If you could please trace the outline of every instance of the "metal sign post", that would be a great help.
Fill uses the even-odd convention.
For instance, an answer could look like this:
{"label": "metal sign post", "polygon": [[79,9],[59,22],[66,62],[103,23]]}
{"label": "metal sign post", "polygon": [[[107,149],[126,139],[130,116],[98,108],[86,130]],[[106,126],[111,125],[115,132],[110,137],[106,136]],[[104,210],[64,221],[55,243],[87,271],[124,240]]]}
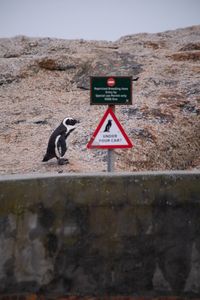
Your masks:
{"label": "metal sign post", "polygon": [[[112,149],[108,149],[107,154],[107,171],[110,172],[114,172],[114,150]],[[115,105],[109,105],[109,107],[115,114]]]}
{"label": "metal sign post", "polygon": [[110,172],[114,172],[114,150],[112,149],[108,149],[107,156],[107,171]]}

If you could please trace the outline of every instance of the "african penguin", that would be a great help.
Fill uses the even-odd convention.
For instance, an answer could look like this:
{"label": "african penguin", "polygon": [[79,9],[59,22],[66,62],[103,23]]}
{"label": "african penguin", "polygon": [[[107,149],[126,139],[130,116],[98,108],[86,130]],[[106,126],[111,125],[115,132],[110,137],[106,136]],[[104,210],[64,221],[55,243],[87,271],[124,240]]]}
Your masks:
{"label": "african penguin", "polygon": [[54,130],[49,139],[47,148],[46,153],[42,161],[45,162],[55,157],[57,158],[58,164],[62,165],[68,163],[68,160],[64,158],[63,157],[67,150],[66,140],[72,131],[76,128],[76,124],[80,122],[75,119],[71,118],[65,118],[58,127]]}
{"label": "african penguin", "polygon": [[109,132],[112,125],[112,120],[109,119],[105,128],[104,132]]}

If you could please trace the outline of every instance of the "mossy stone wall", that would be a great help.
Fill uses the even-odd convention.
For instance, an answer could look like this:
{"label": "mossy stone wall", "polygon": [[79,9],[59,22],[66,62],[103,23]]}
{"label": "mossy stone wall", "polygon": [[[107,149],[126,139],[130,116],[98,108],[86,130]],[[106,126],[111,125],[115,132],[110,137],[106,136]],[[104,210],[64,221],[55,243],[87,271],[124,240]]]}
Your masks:
{"label": "mossy stone wall", "polygon": [[200,172],[150,172],[148,173],[109,174],[94,174],[22,176],[4,176],[0,178],[0,293],[43,293],[57,295],[139,295],[195,295],[200,296]]}

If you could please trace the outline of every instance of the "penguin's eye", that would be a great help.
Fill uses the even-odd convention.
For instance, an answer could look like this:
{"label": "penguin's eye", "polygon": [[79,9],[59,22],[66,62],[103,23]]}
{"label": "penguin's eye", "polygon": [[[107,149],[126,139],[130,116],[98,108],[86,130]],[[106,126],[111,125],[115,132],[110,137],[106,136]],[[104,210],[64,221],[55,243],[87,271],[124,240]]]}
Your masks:
{"label": "penguin's eye", "polygon": [[74,125],[76,123],[74,119],[73,119],[69,121],[69,125]]}

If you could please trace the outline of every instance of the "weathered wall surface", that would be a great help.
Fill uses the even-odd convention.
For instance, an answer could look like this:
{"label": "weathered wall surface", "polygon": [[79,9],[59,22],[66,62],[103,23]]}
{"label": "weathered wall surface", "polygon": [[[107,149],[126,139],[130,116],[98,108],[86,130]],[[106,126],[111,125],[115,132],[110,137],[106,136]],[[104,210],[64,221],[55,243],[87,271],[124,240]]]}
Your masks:
{"label": "weathered wall surface", "polygon": [[170,172],[168,173],[152,173],[83,175],[31,176],[21,177],[15,176],[1,177],[0,182],[0,293],[43,293],[55,295],[67,294],[78,295],[153,295],[190,295],[200,296],[200,172]]}

